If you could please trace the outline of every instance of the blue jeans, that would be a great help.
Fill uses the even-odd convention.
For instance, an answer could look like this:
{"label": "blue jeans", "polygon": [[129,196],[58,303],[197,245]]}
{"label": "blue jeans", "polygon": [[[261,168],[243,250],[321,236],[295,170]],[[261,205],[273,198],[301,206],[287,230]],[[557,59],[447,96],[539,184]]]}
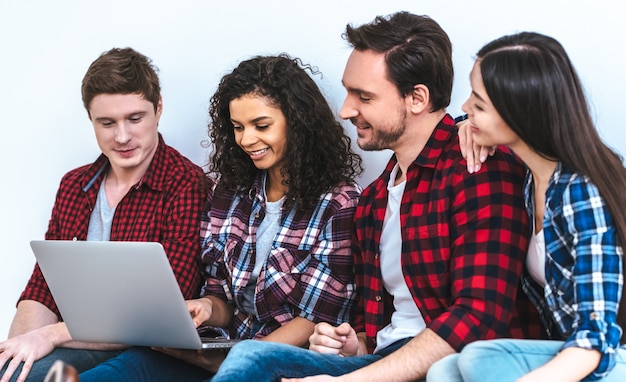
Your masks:
{"label": "blue jeans", "polygon": [[[75,367],[80,372],[91,368],[117,355],[122,351],[102,351],[79,349],[56,348],[48,355],[33,363],[32,368],[27,378],[26,382],[39,382],[43,381],[52,364],[57,360],[61,360]],[[10,381],[15,381],[20,374],[23,364],[21,364],[14,373]],[[4,374],[6,368],[6,364],[0,373],[0,375]]]}
{"label": "blue jeans", "polygon": [[[503,339],[498,340],[476,341],[466,346],[461,353],[448,356],[431,366],[427,376],[427,382],[490,381],[513,381],[533,370],[543,365],[555,357],[563,345],[563,341],[520,340]],[[616,356],[617,364],[607,377],[601,380],[607,382],[626,381],[626,350],[619,349]]]}
{"label": "blue jeans", "polygon": [[231,381],[236,382],[247,381],[262,382],[269,381],[280,381],[281,377],[296,378],[322,374],[337,376],[345,374],[364,367],[379,360],[403,345],[410,339],[406,339],[393,344],[376,354],[350,357],[344,357],[332,354],[323,354],[289,345],[253,340],[242,341],[233,347],[211,382],[222,382]]}
{"label": "blue jeans", "polygon": [[166,354],[143,347],[133,347],[125,351],[116,357],[112,358],[89,370],[80,374],[80,381],[85,382],[108,381],[131,381],[135,382],[146,381],[162,381],[166,382],[175,381],[184,381],[188,382],[197,381],[202,381],[210,378],[213,374],[208,371]]}

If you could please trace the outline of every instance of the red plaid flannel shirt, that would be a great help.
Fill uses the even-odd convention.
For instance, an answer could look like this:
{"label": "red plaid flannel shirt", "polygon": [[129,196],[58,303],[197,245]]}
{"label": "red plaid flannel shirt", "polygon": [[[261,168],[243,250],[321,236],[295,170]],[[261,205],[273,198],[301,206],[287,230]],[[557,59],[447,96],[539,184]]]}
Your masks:
{"label": "red plaid flannel shirt", "polygon": [[[520,278],[527,250],[529,229],[522,191],[525,169],[513,156],[500,150],[486,162],[478,173],[469,174],[460,152],[454,120],[447,114],[433,132],[425,147],[407,171],[405,191],[402,198],[400,215],[403,241],[401,260],[405,281],[428,327],[458,351],[473,340],[503,337],[542,337],[537,314],[520,288]],[[353,245],[358,301],[354,328],[366,332],[368,349],[371,353],[376,345],[376,334],[389,323],[393,312],[392,297],[384,289],[380,267],[379,246],[387,199],[387,186],[390,174],[396,163],[394,155],[381,176],[363,191],[356,212]]]}
{"label": "red plaid flannel shirt", "polygon": [[[164,247],[185,298],[189,299],[198,296],[202,280],[200,262],[200,217],[209,189],[208,181],[201,168],[172,148],[166,145],[160,133],[158,148],[144,177],[133,187],[117,205],[111,229],[110,241],[149,241],[160,242]],[[90,215],[95,204],[99,188],[108,165],[107,157],[102,154],[93,164],[80,167],[69,172],[64,176],[59,187],[46,234],[46,240],[86,240]],[[39,267],[36,266],[19,300],[33,300],[44,304],[61,318],[60,314]]]}

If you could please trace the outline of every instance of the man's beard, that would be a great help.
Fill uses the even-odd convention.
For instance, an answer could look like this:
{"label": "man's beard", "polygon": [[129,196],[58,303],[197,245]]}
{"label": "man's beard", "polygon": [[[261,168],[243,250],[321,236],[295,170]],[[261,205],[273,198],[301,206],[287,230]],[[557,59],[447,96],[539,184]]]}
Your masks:
{"label": "man's beard", "polygon": [[361,144],[357,139],[357,143],[362,150],[367,151],[377,151],[389,149],[395,144],[404,133],[406,128],[406,112],[404,112],[400,121],[396,124],[394,128],[389,128],[389,126],[385,129],[377,129],[370,125],[370,129],[372,130],[372,135],[370,140]]}

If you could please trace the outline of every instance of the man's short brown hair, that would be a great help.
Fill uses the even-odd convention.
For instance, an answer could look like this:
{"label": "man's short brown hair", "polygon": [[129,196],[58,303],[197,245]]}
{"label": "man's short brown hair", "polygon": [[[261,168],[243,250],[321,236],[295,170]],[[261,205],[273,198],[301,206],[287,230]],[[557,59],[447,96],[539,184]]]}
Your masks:
{"label": "man's short brown hair", "polygon": [[154,105],[156,111],[160,96],[160,83],[157,73],[158,69],[153,65],[151,59],[131,48],[113,48],[96,59],[89,67],[82,81],[82,98],[84,106],[89,114],[89,106],[94,97],[100,94],[139,94]]}

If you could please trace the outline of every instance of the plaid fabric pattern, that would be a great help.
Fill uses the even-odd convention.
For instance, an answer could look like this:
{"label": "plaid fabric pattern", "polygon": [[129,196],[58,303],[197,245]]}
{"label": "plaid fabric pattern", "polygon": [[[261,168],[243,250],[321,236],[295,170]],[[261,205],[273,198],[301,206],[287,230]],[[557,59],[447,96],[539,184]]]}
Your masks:
{"label": "plaid fabric pattern", "polygon": [[[622,331],[616,321],[621,297],[623,278],[623,251],[619,245],[612,217],[598,190],[588,179],[559,162],[546,191],[546,203],[543,226],[546,249],[546,284],[543,290],[526,274],[524,278],[524,286],[531,299],[538,307],[547,328],[553,338],[565,341],[564,347],[577,347],[597,350],[603,354],[600,363],[595,372],[588,376],[589,381],[606,377],[615,364],[616,349],[620,346]],[[528,210],[534,215],[533,179],[528,171],[524,190]]]}
{"label": "plaid fabric pattern", "polygon": [[[407,181],[402,199],[400,214],[403,241],[401,263],[406,283],[429,328],[459,351],[470,341],[502,337],[540,336],[540,326],[531,308],[526,312],[529,322],[520,323],[516,306],[523,306],[524,293],[519,293],[519,282],[528,245],[528,221],[522,194],[524,169],[514,157],[500,150],[476,174],[468,174],[460,151],[454,120],[447,114],[433,132],[425,147],[406,172]],[[355,329],[366,332],[368,348],[371,353],[376,345],[376,333],[389,323],[393,311],[392,298],[384,289],[381,275],[379,246],[387,199],[387,185],[391,171],[397,162],[394,155],[382,175],[363,191],[356,213],[353,247],[358,298],[357,316],[355,320]]]}
{"label": "plaid fabric pattern", "polygon": [[256,258],[256,232],[264,216],[265,204],[261,173],[248,193],[220,192],[219,186],[205,209],[202,219],[202,234],[204,238],[202,261],[206,264],[207,279],[202,293],[217,296],[235,306],[235,314],[229,329],[232,336],[239,338],[259,338],[265,336],[296,317],[302,317],[317,323],[322,321],[337,324],[348,320],[353,303],[353,264],[350,249],[352,222],[360,190],[357,185],[342,185],[321,196],[318,204],[313,211],[283,210],[279,230],[273,241],[272,248],[257,280],[255,301],[257,316],[251,315],[241,309],[244,289],[250,278]]}
{"label": "plaid fabric pattern", "polygon": [[[166,145],[159,133],[159,143],[149,168],[144,176],[117,205],[111,228],[111,241],[149,241],[160,242],[164,247],[185,298],[193,298],[199,294],[202,278],[199,264],[200,248],[199,232],[201,211],[210,187],[202,170],[174,149]],[[93,164],[80,167],[69,172],[62,178],[45,236],[45,240],[86,240],[90,215],[95,203],[100,186],[109,164],[108,159],[102,154]],[[19,300],[34,300],[43,304],[61,317],[39,267],[36,266]]]}

